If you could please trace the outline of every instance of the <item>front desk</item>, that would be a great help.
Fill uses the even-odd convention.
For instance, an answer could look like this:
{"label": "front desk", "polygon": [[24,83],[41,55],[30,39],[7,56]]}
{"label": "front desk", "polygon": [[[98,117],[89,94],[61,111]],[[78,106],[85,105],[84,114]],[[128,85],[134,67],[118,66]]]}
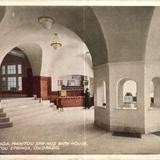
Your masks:
{"label": "front desk", "polygon": [[83,106],[84,102],[84,96],[74,96],[70,97],[69,96],[65,97],[58,97],[57,102],[58,100],[58,105],[57,103],[58,107],[74,107]]}

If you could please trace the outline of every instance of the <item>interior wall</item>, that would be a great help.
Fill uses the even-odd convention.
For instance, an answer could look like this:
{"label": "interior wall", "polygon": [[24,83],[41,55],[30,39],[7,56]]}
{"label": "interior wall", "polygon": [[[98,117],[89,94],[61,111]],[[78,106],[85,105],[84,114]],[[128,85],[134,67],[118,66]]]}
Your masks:
{"label": "interior wall", "polygon": [[51,75],[52,79],[52,91],[56,91],[59,90],[58,83],[58,78],[64,75],[85,75],[89,77],[93,77],[92,60],[92,58],[90,54],[88,54],[89,52],[89,50],[85,44],[76,34],[69,30],[63,27],[61,27],[61,34],[59,34],[59,38],[62,44],[62,47],[55,50],[52,47],[52,59],[50,62],[48,70],[49,70],[49,75]]}
{"label": "interior wall", "polygon": [[[144,128],[145,119],[144,110],[144,63],[142,62],[124,62],[120,63],[110,63],[109,66],[109,81],[110,85],[109,89],[110,95],[110,127],[111,131],[120,131],[137,132],[144,133],[145,129]],[[118,82],[123,79],[129,79],[134,80],[137,84],[137,109],[128,109],[118,108]],[[122,91],[122,95],[123,97],[123,93]]]}
{"label": "interior wall", "polygon": [[145,131],[146,133],[155,132],[160,130],[160,121],[159,117],[160,113],[159,106],[151,108],[151,104],[150,106],[151,101],[150,96],[154,94],[151,94],[152,90],[151,91],[150,83],[151,83],[153,78],[158,77],[160,76],[159,67],[160,69],[160,51],[159,53],[160,47],[159,43],[160,41],[160,27],[159,29],[160,21],[159,17],[160,15],[160,8],[158,5],[154,10],[150,24],[147,40],[146,46],[145,61],[145,84],[144,82],[145,88]]}
{"label": "interior wall", "polygon": [[[40,38],[39,36],[36,37],[33,33],[34,33],[34,29],[32,29],[26,30],[26,29],[22,27],[23,28],[17,28],[10,31],[10,34],[5,34],[7,35],[3,38],[4,39],[0,38],[1,53],[2,53],[0,57],[0,61],[1,63],[3,59],[7,53],[11,50],[16,47],[19,47],[25,53],[29,60],[33,69],[34,74],[36,75],[40,75],[41,70],[41,66],[42,62],[41,63],[42,57],[42,47],[41,47],[39,42]],[[38,33],[36,34],[39,35]]]}
{"label": "interior wall", "polygon": [[[95,125],[96,125],[100,127],[105,129],[109,129],[110,123],[110,112],[109,110],[110,106],[109,89],[109,71],[108,64],[104,64],[102,65],[101,65],[94,67],[94,100],[95,109],[94,116],[94,121]],[[103,84],[104,80],[106,84],[106,99],[105,97],[106,102],[106,106],[103,106],[104,99],[103,98],[104,95],[103,90]]]}
{"label": "interior wall", "polygon": [[33,74],[35,76],[40,76],[41,74],[42,57],[42,48],[37,44],[31,43],[27,43],[25,44],[21,44],[18,46],[26,55],[31,65]]}
{"label": "interior wall", "polygon": [[95,100],[94,104],[97,106],[102,106],[103,100],[103,81],[107,82],[106,83],[106,106],[109,106],[109,102],[110,104],[109,99],[109,74],[108,65],[106,64],[105,64],[98,66],[94,67],[94,87],[95,93],[94,102]]}
{"label": "interior wall", "polygon": [[[0,24],[0,46],[1,50],[0,61],[1,62],[6,54],[13,48],[17,46],[23,49],[28,56],[33,69],[34,75],[39,75],[45,77],[52,77],[52,90],[57,90],[57,85],[58,77],[64,74],[80,74],[93,76],[92,66],[88,62],[85,53],[89,51],[86,46],[79,37],[80,37],[85,41],[91,52],[94,66],[95,84],[95,90],[104,79],[106,82],[106,88],[107,92],[106,97],[107,106],[110,106],[105,116],[111,118],[111,129],[120,128],[125,130],[126,128],[133,129],[143,132],[144,130],[144,82],[144,68],[143,63],[131,61],[143,61],[145,57],[145,49],[149,61],[152,57],[155,60],[159,60],[159,29],[160,19],[159,21],[160,10],[158,6],[153,14],[154,7],[98,7],[86,8],[85,17],[86,24],[84,29],[83,17],[84,18],[83,7],[64,7],[60,8],[56,7],[51,7],[47,8],[43,7],[39,7],[35,9],[35,7],[12,7],[6,7],[5,15]],[[138,106],[137,110],[116,110],[116,86],[119,79],[127,77],[136,80],[138,87]],[[38,17],[44,15],[44,14],[55,17],[58,22],[56,22],[51,30],[44,29],[38,22]],[[55,50],[49,45],[52,41],[52,35],[57,31],[63,46],[59,50]],[[95,102],[98,100],[98,96],[102,97],[95,92]],[[118,62],[116,63],[109,64],[109,70],[107,62]],[[147,87],[145,91],[145,96],[148,96]],[[150,123],[148,127],[149,129],[154,123]],[[148,56],[148,53],[153,53],[154,55]],[[146,80],[148,77],[145,78],[145,86],[147,82]],[[32,46],[26,44],[37,44]],[[76,34],[69,30],[72,29]],[[147,37],[147,49],[146,46],[146,41]],[[145,103],[148,104],[147,99]],[[32,50],[28,50],[29,47]],[[145,121],[147,122],[148,118]]]}
{"label": "interior wall", "polygon": [[[49,31],[51,37],[56,27],[56,24],[60,24],[65,27],[72,30],[74,32],[85,41],[90,50],[94,60],[93,59],[93,64],[96,65],[104,63],[107,61],[107,51],[104,40],[103,34],[100,26],[95,15],[90,7],[84,7],[86,8],[79,6],[75,7],[71,6],[72,7],[68,7],[60,6],[62,7],[52,6],[46,6],[48,7],[40,6],[28,6],[30,7],[24,6],[7,6],[6,9],[5,15],[3,20],[0,25],[1,34],[0,35],[6,35],[3,38],[4,41],[1,47],[1,49],[3,45],[5,49],[6,48],[5,39],[10,39],[10,49],[9,50],[21,42],[22,44],[22,39],[27,39],[25,38],[29,36],[28,35],[32,34],[32,37],[28,42],[37,43],[39,43],[39,41],[42,37],[47,43],[48,39],[48,38],[45,37],[46,34],[49,38],[48,33],[48,31],[43,28],[38,22],[38,18],[45,15],[53,17],[56,21],[52,30]],[[16,44],[11,46],[11,44],[16,42],[18,36],[21,40],[20,42],[19,40]],[[35,40],[33,37],[35,34],[38,38]],[[85,27],[84,24],[84,17],[86,22]],[[16,29],[17,31],[18,29],[18,35],[17,33]],[[30,32],[32,29],[32,33]],[[95,47],[95,43],[97,44]],[[98,54],[101,53],[101,55]],[[25,36],[22,35],[27,35]]]}
{"label": "interior wall", "polygon": [[159,131],[160,129],[160,122],[159,124],[160,120],[159,116],[160,114],[160,107],[159,105],[151,108],[150,103],[151,102],[150,97],[150,91],[151,93],[150,86],[150,82],[151,82],[153,78],[158,77],[160,77],[160,73],[159,70],[160,66],[160,62],[150,62],[145,64],[145,81],[144,86],[145,84],[145,116],[146,114],[145,119],[145,123],[146,133]]}
{"label": "interior wall", "polygon": [[[38,75],[46,77],[52,77],[52,90],[57,90],[57,81],[58,81],[57,77],[61,74],[61,75],[65,74],[76,74],[87,75],[93,78],[92,63],[91,57],[85,54],[88,50],[88,49],[81,39],[74,33],[68,29],[60,25],[55,24],[53,29],[50,31],[46,30],[40,26],[38,30],[35,31],[35,25],[33,28],[32,24],[27,30],[23,25],[10,32],[10,34],[5,37],[2,42],[2,54],[0,58],[4,59],[3,58],[8,51],[17,46],[25,52],[32,66],[33,70],[33,74],[36,76]],[[54,50],[50,45],[52,41],[53,37],[53,33],[58,32],[59,34],[60,42],[64,45],[60,49]],[[8,43],[8,39],[10,39],[10,43]],[[27,36],[21,36],[25,34]]]}

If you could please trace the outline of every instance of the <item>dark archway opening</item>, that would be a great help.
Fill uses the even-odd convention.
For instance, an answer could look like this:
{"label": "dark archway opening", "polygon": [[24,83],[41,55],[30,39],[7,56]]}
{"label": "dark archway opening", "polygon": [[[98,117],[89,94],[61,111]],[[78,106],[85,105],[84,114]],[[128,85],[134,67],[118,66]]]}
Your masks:
{"label": "dark archway opening", "polygon": [[12,49],[4,58],[1,64],[0,69],[0,89],[1,97],[21,97],[32,96],[33,94],[32,87],[32,83],[31,78],[33,74],[32,73],[32,69],[29,61],[27,57],[23,51],[16,47],[17,48]]}

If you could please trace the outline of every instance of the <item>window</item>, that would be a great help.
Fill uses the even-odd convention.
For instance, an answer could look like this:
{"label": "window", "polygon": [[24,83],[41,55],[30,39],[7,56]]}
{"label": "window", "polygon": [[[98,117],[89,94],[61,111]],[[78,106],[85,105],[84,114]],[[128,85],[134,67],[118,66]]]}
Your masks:
{"label": "window", "polygon": [[10,74],[16,74],[16,65],[8,65],[7,68],[7,73]]}
{"label": "window", "polygon": [[7,66],[3,65],[1,67],[1,74],[2,72],[1,79],[1,90],[4,91],[22,91],[22,65],[20,64],[15,64],[13,65],[5,65]]}
{"label": "window", "polygon": [[3,65],[1,68],[1,72],[3,75],[6,74],[6,67]]}
{"label": "window", "polygon": [[18,74],[22,74],[22,65],[20,64],[18,64]]}
{"label": "window", "polygon": [[3,90],[7,90],[7,86],[6,77],[2,77],[1,82],[1,89]]}
{"label": "window", "polygon": [[118,95],[117,99],[118,97],[117,103],[118,101],[117,107],[120,108],[136,108],[137,98],[137,85],[135,81],[127,79],[124,79],[120,81],[118,85]]}
{"label": "window", "polygon": [[16,77],[8,77],[8,90],[11,91],[15,91],[17,87],[16,86]]}
{"label": "window", "polygon": [[18,90],[21,91],[22,91],[22,77],[18,77]]}

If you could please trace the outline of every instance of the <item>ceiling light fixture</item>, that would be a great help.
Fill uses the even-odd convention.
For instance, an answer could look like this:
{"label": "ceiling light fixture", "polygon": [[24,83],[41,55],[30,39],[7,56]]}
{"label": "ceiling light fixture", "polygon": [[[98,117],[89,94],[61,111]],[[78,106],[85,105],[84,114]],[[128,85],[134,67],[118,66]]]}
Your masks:
{"label": "ceiling light fixture", "polygon": [[42,16],[38,18],[38,22],[45,28],[47,29],[51,29],[54,23],[55,23],[55,19],[51,18],[53,17],[47,16]]}
{"label": "ceiling light fixture", "polygon": [[53,39],[53,43],[52,41],[51,46],[55,49],[60,48],[58,47],[62,47],[62,43],[59,42],[59,40],[58,33],[54,33]]}
{"label": "ceiling light fixture", "polygon": [[[49,30],[50,30],[55,22],[55,21],[52,17],[46,16],[42,16],[38,18],[38,22],[45,28]],[[59,41],[58,33],[54,33],[53,38],[53,40],[51,44],[50,45],[55,49],[60,48],[58,47],[62,47],[62,45]]]}

